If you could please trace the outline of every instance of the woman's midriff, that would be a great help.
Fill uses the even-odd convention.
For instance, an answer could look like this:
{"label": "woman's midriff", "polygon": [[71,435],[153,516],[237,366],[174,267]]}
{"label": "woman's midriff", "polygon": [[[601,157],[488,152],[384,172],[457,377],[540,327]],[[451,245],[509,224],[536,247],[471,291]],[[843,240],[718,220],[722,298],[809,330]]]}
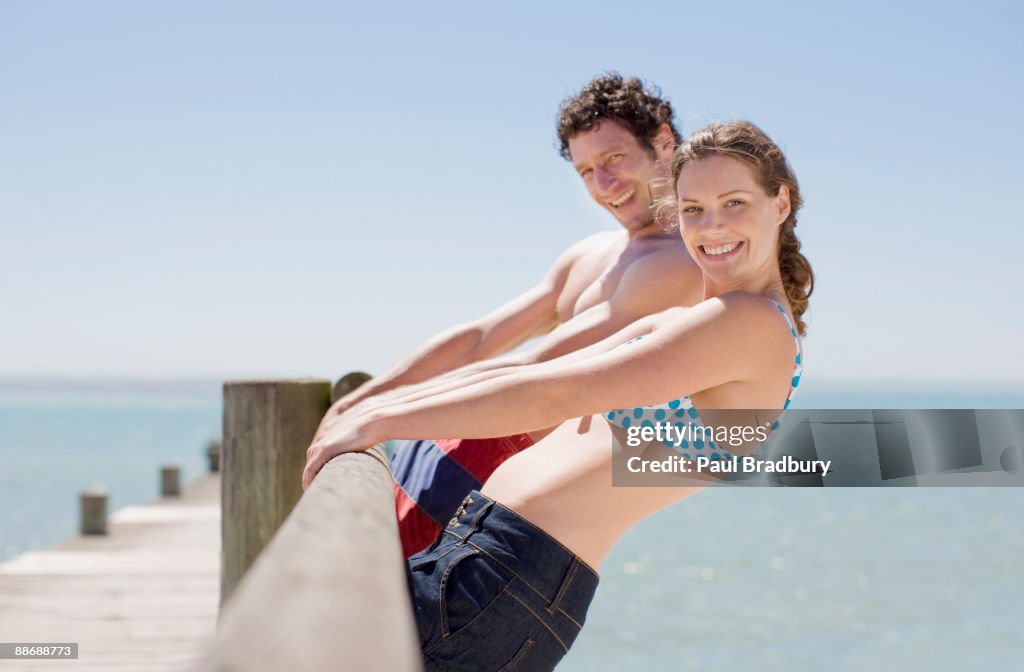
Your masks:
{"label": "woman's midriff", "polygon": [[700,490],[702,488],[613,487],[611,474],[613,441],[609,426],[599,416],[566,422],[541,441],[506,461],[492,474],[482,489],[482,493],[513,510],[556,539],[597,571],[606,555],[625,531],[647,516]]}

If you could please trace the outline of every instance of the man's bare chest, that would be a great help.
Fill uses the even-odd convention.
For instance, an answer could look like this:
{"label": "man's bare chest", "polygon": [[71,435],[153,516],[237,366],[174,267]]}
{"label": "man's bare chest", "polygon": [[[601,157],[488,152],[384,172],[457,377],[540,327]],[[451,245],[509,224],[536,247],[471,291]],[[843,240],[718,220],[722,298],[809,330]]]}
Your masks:
{"label": "man's bare chest", "polygon": [[579,260],[570,272],[558,301],[558,310],[560,321],[566,321],[596,305],[609,301],[618,290],[624,276],[639,265],[644,264],[649,257],[659,250],[665,249],[666,245],[658,240],[645,244],[632,247],[615,246]]}

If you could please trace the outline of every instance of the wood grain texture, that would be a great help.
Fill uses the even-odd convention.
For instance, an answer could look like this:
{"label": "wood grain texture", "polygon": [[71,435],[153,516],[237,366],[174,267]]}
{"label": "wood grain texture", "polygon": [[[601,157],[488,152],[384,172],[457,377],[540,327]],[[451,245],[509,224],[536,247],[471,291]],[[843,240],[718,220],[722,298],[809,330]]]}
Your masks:
{"label": "wood grain texture", "polygon": [[223,558],[221,580],[221,601],[225,601],[260,552],[270,540],[302,495],[301,476],[305,463],[305,453],[329,404],[331,383],[326,380],[297,380],[293,381],[230,381],[224,384],[222,464],[222,530]]}

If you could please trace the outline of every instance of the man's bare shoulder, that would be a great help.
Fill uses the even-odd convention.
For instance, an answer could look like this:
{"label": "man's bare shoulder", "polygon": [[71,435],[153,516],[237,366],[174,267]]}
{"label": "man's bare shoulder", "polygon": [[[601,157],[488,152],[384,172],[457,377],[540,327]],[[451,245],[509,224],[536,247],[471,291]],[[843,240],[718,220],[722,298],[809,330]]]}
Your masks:
{"label": "man's bare shoulder", "polygon": [[651,312],[662,310],[672,306],[690,306],[701,300],[703,292],[703,285],[701,271],[686,249],[681,240],[638,258],[625,270],[614,299],[619,302],[632,302],[639,301],[645,304],[644,310]]}
{"label": "man's bare shoulder", "polygon": [[699,268],[680,239],[664,242],[659,248],[639,257],[629,265],[627,272],[640,278],[647,278],[656,275],[667,274],[680,279],[688,279],[695,273],[699,275]]}

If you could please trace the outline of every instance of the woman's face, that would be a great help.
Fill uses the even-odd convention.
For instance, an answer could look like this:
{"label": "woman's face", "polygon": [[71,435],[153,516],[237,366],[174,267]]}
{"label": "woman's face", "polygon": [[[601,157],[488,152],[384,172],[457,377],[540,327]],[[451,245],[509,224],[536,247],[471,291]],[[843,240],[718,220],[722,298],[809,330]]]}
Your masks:
{"label": "woman's face", "polygon": [[707,279],[720,289],[738,288],[764,274],[777,274],[777,243],[779,227],[789,214],[790,208],[788,187],[782,186],[778,195],[766,194],[749,166],[729,156],[714,155],[684,164],[676,185],[682,237],[691,255],[698,263]]}

